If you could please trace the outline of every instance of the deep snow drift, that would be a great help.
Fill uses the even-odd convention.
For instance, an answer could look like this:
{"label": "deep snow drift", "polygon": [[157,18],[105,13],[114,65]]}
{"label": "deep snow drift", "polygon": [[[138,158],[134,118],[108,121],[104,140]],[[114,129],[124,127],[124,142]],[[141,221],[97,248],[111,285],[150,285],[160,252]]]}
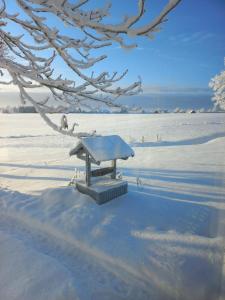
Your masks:
{"label": "deep snow drift", "polygon": [[[83,176],[84,164],[73,157],[69,158],[69,151],[76,143],[73,138],[57,135],[36,115],[1,115],[0,122],[0,258],[0,298],[5,300],[20,299],[133,299],[186,299],[207,300],[223,298],[224,240],[225,150],[225,114],[201,114],[189,115],[179,114],[155,115],[69,115],[69,122],[78,122],[82,131],[96,129],[99,134],[120,134],[133,148],[136,156],[126,161],[117,161],[124,178],[129,181],[129,193],[99,207],[89,196],[79,194],[73,187],[68,185],[75,171],[79,176]],[[137,178],[142,182],[137,186]],[[60,121],[60,116],[55,116]]]}

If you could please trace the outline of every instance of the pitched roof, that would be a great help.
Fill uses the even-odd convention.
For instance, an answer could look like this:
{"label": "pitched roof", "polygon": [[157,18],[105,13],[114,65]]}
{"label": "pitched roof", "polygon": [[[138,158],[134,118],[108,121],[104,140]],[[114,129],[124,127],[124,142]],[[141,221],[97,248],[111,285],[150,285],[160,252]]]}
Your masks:
{"label": "pitched roof", "polygon": [[110,136],[103,136],[89,137],[81,138],[76,146],[69,152],[70,156],[79,154],[85,152],[86,152],[92,157],[95,162],[107,161],[117,159],[126,159],[131,156],[134,156],[134,152],[132,149],[120,136],[116,135],[112,135]]}

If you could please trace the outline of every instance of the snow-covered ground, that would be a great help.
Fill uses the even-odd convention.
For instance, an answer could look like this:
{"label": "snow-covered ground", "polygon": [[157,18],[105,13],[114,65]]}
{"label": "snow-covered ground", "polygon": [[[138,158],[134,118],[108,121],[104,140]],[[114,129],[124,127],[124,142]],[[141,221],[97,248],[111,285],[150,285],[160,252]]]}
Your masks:
{"label": "snow-covered ground", "polygon": [[[27,115],[23,114],[11,115],[1,114],[0,119],[0,299],[9,300],[51,299],[58,300],[92,299],[167,300],[209,300],[224,299],[223,271],[224,267],[225,153],[225,114],[189,114],[139,115],[68,115],[69,122],[79,122],[81,131],[91,131],[96,128],[98,134],[120,134],[133,148],[136,156],[126,161],[119,161],[118,166],[124,177],[129,183],[129,193],[99,207],[89,196],[81,195],[73,187],[68,185],[76,170],[83,177],[84,164],[68,154],[75,144],[75,139],[59,135],[46,126],[37,114]],[[60,115],[52,115],[60,122]],[[141,180],[141,186],[136,184],[137,178]]]}

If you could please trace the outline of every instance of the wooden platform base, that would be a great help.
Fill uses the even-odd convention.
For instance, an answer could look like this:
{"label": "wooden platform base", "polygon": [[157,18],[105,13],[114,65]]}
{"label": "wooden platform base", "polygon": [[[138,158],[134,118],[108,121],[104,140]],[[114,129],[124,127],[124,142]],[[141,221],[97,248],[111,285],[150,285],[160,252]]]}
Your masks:
{"label": "wooden platform base", "polygon": [[76,183],[76,187],[78,191],[84,194],[86,194],[93,198],[98,204],[102,204],[120,196],[127,193],[128,185],[126,181],[120,181],[122,180],[108,178],[104,179],[101,178],[100,180],[98,179],[93,180],[91,186],[87,186],[85,182],[84,181],[80,181]]}

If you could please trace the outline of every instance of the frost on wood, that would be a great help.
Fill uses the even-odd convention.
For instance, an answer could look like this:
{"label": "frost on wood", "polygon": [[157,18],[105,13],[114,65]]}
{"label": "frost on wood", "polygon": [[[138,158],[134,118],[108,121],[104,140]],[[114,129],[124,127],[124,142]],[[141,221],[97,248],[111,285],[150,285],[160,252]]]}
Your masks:
{"label": "frost on wood", "polygon": [[[225,110],[225,71],[223,71],[218,75],[217,75],[213,78],[211,80],[209,84],[209,86],[213,89],[214,93],[214,97],[212,98],[214,102],[224,110]],[[224,66],[225,64],[225,57],[224,59]]]}
{"label": "frost on wood", "polygon": [[[159,31],[159,26],[166,21],[166,15],[182,0],[169,0],[160,13],[150,22],[140,26],[140,20],[144,17],[146,0],[137,0],[137,10],[136,15],[124,17],[123,21],[116,24],[110,24],[106,21],[110,14],[111,8],[110,2],[101,8],[89,9],[96,6],[96,1],[82,0],[73,1],[61,0],[16,0],[19,11],[12,15],[8,12],[7,5],[8,1],[0,0],[0,71],[2,76],[6,75],[11,78],[8,82],[0,82],[6,84],[15,84],[19,88],[22,104],[28,102],[35,107],[47,124],[60,133],[75,136],[86,136],[90,134],[73,132],[75,125],[70,129],[64,128],[50,119],[48,113],[55,112],[64,113],[72,110],[78,111],[82,108],[93,109],[93,103],[110,107],[122,107],[115,101],[121,96],[127,96],[135,94],[141,91],[141,84],[140,80],[127,86],[118,86],[118,82],[126,76],[127,70],[122,73],[105,71],[99,74],[93,71],[97,63],[107,58],[106,54],[93,55],[94,51],[103,53],[104,48],[109,47],[114,43],[118,43],[123,48],[134,48],[137,44],[126,42],[130,38],[143,36],[151,39],[153,34]],[[59,74],[53,69],[60,59],[68,70],[69,79],[66,78],[66,74]],[[43,99],[35,100],[30,91],[41,90],[48,91],[49,96]],[[21,35],[16,35],[12,32],[8,32],[8,28],[17,28],[16,32],[21,32]]]}

